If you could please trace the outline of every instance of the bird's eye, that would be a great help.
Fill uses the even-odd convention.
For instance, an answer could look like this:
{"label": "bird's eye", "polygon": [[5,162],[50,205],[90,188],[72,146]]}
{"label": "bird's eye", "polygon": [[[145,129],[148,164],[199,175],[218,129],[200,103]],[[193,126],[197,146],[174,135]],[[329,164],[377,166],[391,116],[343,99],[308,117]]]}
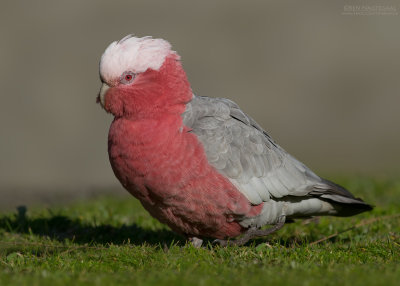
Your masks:
{"label": "bird's eye", "polygon": [[134,73],[130,71],[127,71],[123,73],[120,79],[120,82],[123,84],[129,84],[134,80],[135,76],[135,74]]}

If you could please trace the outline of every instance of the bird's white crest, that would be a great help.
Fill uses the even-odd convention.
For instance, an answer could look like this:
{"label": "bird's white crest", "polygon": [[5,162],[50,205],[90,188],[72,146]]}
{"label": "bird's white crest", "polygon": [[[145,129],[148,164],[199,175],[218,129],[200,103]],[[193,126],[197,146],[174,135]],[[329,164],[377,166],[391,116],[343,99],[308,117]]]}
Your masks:
{"label": "bird's white crest", "polygon": [[150,37],[137,38],[132,35],[128,35],[119,41],[116,41],[110,44],[102,55],[100,63],[100,76],[106,83],[121,76],[123,72],[130,71],[137,73],[143,72],[150,68],[150,69],[157,70],[161,67],[166,57],[171,53],[176,53],[172,51],[170,43],[162,39],[154,39]]}

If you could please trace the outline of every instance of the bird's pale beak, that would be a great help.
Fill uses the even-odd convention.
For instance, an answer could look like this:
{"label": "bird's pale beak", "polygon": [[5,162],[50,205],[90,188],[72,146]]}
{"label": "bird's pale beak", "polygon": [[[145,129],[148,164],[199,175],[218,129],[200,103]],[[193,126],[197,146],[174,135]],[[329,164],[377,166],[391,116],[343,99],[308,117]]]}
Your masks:
{"label": "bird's pale beak", "polygon": [[97,103],[100,103],[104,109],[105,106],[105,96],[107,92],[107,90],[111,87],[109,86],[105,83],[103,83],[101,87],[100,91],[97,98]]}

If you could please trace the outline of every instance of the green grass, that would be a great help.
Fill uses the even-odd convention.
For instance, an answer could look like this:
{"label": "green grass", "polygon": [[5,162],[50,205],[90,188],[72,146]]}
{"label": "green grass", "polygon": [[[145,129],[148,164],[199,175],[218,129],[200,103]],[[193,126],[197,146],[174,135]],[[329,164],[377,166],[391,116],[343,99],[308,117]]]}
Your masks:
{"label": "green grass", "polygon": [[[204,248],[196,249],[147,214],[135,198],[127,199],[104,197],[63,207],[26,209],[22,207],[13,212],[0,215],[0,285],[193,285],[376,285],[398,285],[400,278],[400,181],[357,178],[343,178],[337,181],[376,206],[374,211],[351,218],[321,218],[319,223],[312,222],[305,224],[298,222],[286,225],[282,230],[266,239],[254,241],[246,246],[223,248],[209,244]],[[311,243],[326,238],[320,243]],[[339,232],[353,227],[350,231]]]}

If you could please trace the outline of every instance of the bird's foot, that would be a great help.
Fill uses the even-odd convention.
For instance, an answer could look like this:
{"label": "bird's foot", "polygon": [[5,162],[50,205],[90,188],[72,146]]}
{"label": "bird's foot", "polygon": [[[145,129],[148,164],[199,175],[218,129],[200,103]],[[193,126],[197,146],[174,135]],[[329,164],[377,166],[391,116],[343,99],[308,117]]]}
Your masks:
{"label": "bird's foot", "polygon": [[195,248],[200,248],[202,246],[203,240],[196,237],[189,237],[189,239],[188,239],[192,244]]}
{"label": "bird's foot", "polygon": [[285,223],[286,217],[287,216],[283,215],[279,217],[277,222],[274,226],[270,228],[265,230],[261,230],[255,227],[249,228],[244,234],[241,238],[234,240],[225,240],[217,239],[212,242],[215,244],[217,244],[223,247],[228,246],[236,245],[237,246],[241,246],[245,244],[251,239],[262,237],[269,235],[277,231],[282,228]]}

